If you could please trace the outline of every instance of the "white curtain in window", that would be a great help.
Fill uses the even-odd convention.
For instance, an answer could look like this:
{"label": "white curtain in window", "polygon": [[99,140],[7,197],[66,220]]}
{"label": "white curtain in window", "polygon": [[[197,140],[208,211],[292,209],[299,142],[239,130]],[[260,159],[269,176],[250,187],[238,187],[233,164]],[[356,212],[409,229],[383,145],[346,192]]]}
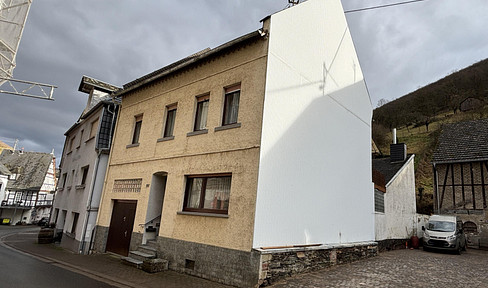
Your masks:
{"label": "white curtain in window", "polygon": [[208,178],[207,183],[205,195],[205,200],[204,209],[211,209],[226,210],[228,207],[229,197],[230,195],[231,177],[219,177],[217,178]]}
{"label": "white curtain in window", "polygon": [[192,208],[199,208],[200,202],[200,195],[202,187],[203,179],[201,178],[192,178],[191,188],[188,200],[187,207]]}

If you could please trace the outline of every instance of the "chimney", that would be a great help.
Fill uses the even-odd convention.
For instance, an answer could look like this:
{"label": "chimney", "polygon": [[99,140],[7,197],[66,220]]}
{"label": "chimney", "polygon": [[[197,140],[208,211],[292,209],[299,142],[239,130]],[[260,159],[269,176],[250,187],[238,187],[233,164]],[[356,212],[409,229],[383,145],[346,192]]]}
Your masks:
{"label": "chimney", "polygon": [[393,136],[393,144],[390,144],[390,161],[393,162],[401,162],[406,160],[407,156],[407,151],[406,144],[404,143],[397,143],[396,138],[396,129],[394,128],[392,132]]}

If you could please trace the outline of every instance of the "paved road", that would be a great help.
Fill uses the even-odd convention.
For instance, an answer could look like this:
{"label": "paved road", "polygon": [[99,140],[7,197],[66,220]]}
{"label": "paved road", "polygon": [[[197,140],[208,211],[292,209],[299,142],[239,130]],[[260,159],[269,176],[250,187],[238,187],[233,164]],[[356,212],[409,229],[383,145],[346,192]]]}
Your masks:
{"label": "paved road", "polygon": [[[105,283],[97,281],[82,275],[66,270],[51,263],[39,260],[14,250],[1,244],[0,247],[0,287],[17,287],[30,288],[47,287],[51,288],[80,287],[106,288],[115,287]],[[28,235],[33,233],[37,234],[38,229],[26,228],[6,229],[5,226],[0,226],[0,238],[8,234],[14,232]]]}
{"label": "paved road", "polygon": [[447,253],[431,252],[425,252],[421,250],[399,250],[381,253],[376,257],[353,263],[335,267],[293,277],[273,285],[274,288],[289,287],[363,287],[430,287],[434,288],[441,287],[445,288],[476,287],[488,287],[488,251],[470,249],[461,255],[455,255]]}

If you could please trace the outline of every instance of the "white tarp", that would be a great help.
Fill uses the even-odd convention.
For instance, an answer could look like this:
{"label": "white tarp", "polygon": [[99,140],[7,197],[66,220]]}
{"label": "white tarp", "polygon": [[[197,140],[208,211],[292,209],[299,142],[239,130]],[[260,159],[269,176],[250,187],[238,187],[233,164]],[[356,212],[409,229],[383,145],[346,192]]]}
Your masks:
{"label": "white tarp", "polygon": [[[32,0],[0,0],[0,78],[6,78],[8,79],[12,77],[15,66],[15,59],[22,33]],[[0,86],[6,81],[1,79],[0,79]]]}

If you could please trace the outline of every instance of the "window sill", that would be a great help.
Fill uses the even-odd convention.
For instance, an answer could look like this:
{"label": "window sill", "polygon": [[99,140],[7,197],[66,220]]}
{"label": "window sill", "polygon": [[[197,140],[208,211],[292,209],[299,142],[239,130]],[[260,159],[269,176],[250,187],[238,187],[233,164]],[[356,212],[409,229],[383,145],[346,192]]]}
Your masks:
{"label": "window sill", "polygon": [[79,149],[81,145],[79,145],[75,148],[78,150]]}
{"label": "window sill", "polygon": [[75,233],[65,232],[65,235],[70,238],[75,238],[76,234],[75,236]]}
{"label": "window sill", "polygon": [[65,188],[68,190],[71,190],[71,186],[69,186]]}
{"label": "window sill", "polygon": [[125,147],[127,148],[131,148],[140,146],[139,145],[139,143],[134,143],[136,144],[130,144]]}
{"label": "window sill", "polygon": [[70,155],[73,151],[70,151],[66,153],[66,155]]}
{"label": "window sill", "polygon": [[76,185],[75,188],[76,190],[80,190],[85,188],[85,184],[80,184],[82,185]]}
{"label": "window sill", "polygon": [[58,188],[58,192],[62,192],[64,189],[65,188]]}
{"label": "window sill", "polygon": [[206,213],[200,212],[194,212],[182,211],[178,211],[177,214],[180,215],[198,216],[210,217],[223,218],[229,218],[229,215],[227,214]]}
{"label": "window sill", "polygon": [[165,137],[157,139],[157,142],[161,142],[173,140],[175,137],[173,136],[167,136],[169,137]]}
{"label": "window sill", "polygon": [[202,129],[204,130],[200,130],[187,133],[187,137],[193,136],[197,135],[206,134],[208,133],[208,129]]}
{"label": "window sill", "polygon": [[235,124],[230,124],[218,127],[215,127],[214,130],[215,132],[224,130],[237,128],[241,127],[241,123],[233,123]]}
{"label": "window sill", "polygon": [[92,137],[91,137],[84,142],[87,143],[95,138],[95,136],[94,136]]}

